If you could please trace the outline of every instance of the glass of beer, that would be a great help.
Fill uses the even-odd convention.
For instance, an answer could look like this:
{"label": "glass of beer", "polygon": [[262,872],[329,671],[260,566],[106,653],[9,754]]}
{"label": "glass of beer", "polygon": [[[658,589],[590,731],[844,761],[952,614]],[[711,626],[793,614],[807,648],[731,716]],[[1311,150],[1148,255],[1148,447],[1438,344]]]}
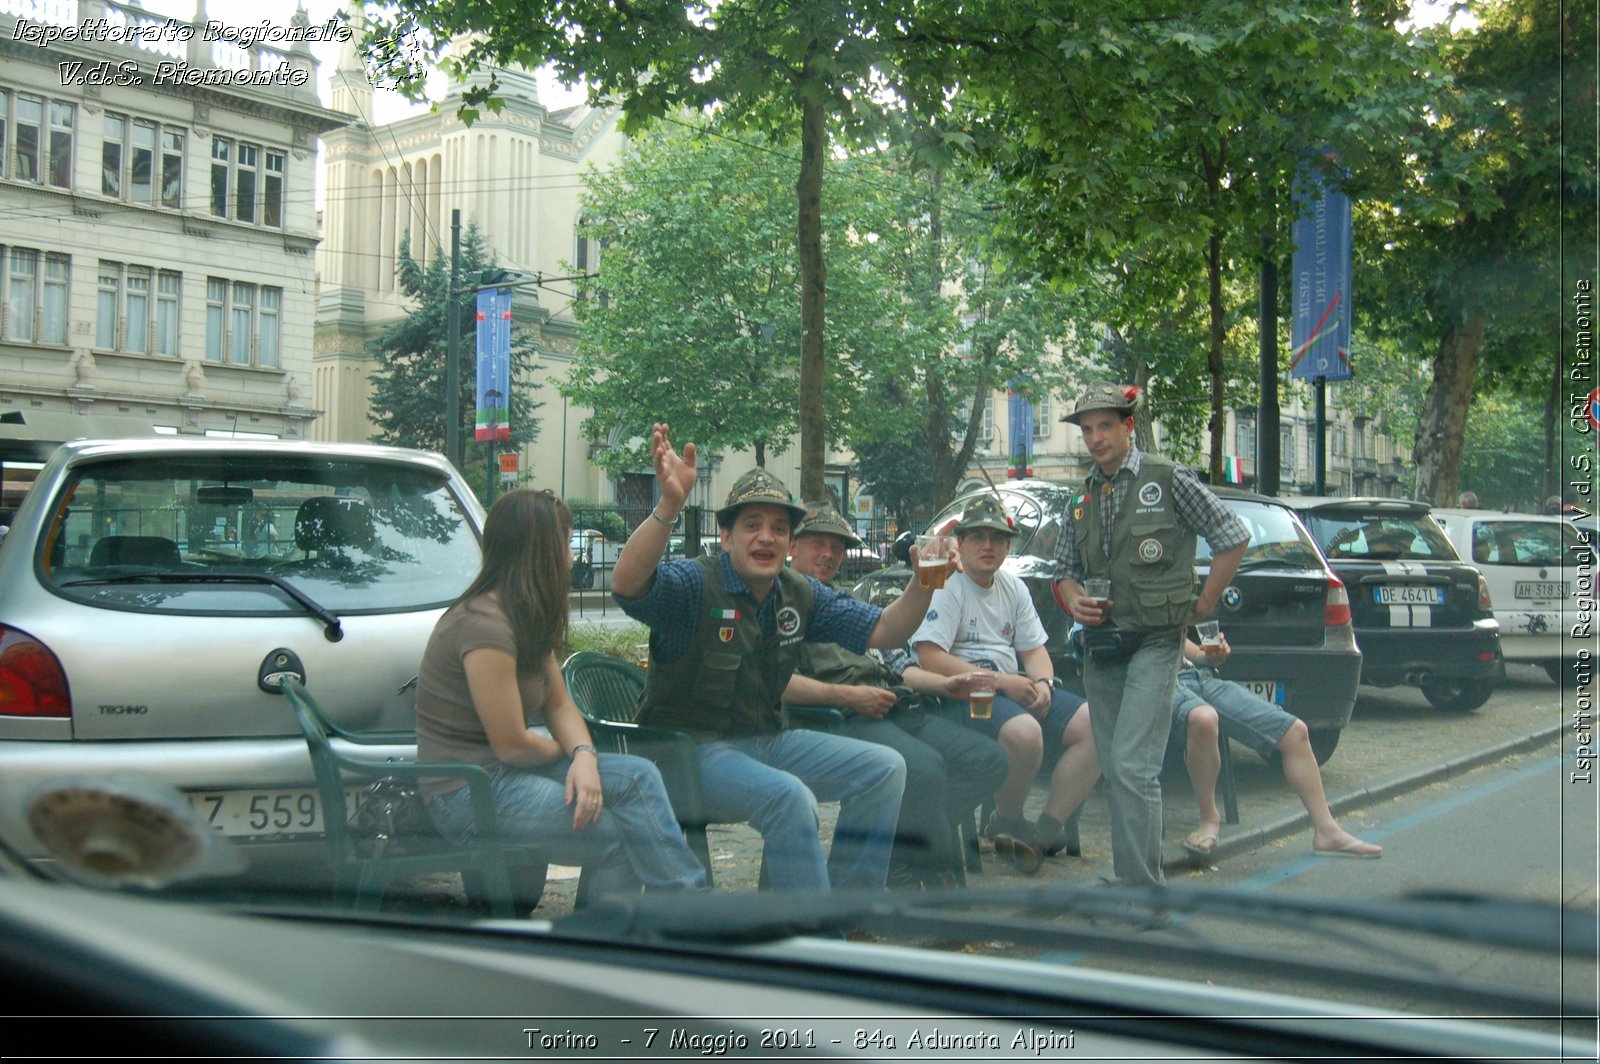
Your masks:
{"label": "glass of beer", "polygon": [[987,670],[981,670],[969,675],[969,715],[971,719],[980,720],[990,719],[996,691],[997,675]]}
{"label": "glass of beer", "polygon": [[947,535],[929,534],[917,536],[914,558],[920,587],[924,590],[936,590],[944,587],[950,571],[949,554],[953,538]]}

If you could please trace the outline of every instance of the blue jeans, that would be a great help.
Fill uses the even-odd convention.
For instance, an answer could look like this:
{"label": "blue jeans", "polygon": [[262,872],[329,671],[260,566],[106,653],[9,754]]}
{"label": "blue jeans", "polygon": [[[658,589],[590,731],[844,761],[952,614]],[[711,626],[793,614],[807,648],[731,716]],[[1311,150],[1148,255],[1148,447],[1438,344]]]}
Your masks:
{"label": "blue jeans", "polygon": [[1161,861],[1162,803],[1159,773],[1163,764],[1171,721],[1183,633],[1181,628],[1150,633],[1128,661],[1109,665],[1088,659],[1084,678],[1088,701],[1093,707],[1091,724],[1111,809],[1113,864],[1115,875],[1130,887],[1164,883]]}
{"label": "blue jeans", "polygon": [[[775,890],[827,890],[831,887],[884,889],[906,775],[905,759],[894,749],[833,734],[802,730],[789,730],[766,736],[699,743],[698,747],[701,787],[710,820],[717,822],[748,822],[763,835],[769,885]],[[820,839],[817,801],[841,801],[831,851],[825,860]]]}
{"label": "blue jeans", "polygon": [[[597,820],[581,831],[573,828],[574,809],[565,804],[565,780],[571,761],[567,758],[533,769],[500,764],[490,770],[493,802],[502,836],[508,842],[537,845],[557,862],[585,867],[588,874],[588,889],[597,896],[614,892],[692,890],[708,888],[706,871],[685,842],[655,764],[641,757],[608,753],[598,756],[604,806]],[[462,843],[476,833],[467,787],[433,797],[428,804],[430,815],[442,836]]]}

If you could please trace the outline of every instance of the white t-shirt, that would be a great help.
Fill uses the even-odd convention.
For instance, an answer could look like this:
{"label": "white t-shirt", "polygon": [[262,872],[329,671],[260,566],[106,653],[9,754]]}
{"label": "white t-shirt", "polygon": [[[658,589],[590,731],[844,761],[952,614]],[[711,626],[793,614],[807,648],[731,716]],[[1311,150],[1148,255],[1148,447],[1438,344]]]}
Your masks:
{"label": "white t-shirt", "polygon": [[1019,672],[1017,653],[1045,645],[1048,638],[1025,585],[1017,576],[1003,570],[997,572],[991,588],[981,588],[964,573],[952,573],[943,589],[934,591],[928,613],[911,639],[913,649],[921,642],[930,642],[966,661],[989,661],[1001,672]]}

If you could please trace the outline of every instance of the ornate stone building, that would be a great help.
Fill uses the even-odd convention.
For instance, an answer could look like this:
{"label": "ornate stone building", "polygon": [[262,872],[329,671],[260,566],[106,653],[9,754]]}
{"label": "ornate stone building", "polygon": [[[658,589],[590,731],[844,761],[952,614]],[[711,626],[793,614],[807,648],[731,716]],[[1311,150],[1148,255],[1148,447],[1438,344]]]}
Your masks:
{"label": "ornate stone building", "polygon": [[158,432],[304,438],[316,413],[310,400],[317,137],[348,120],[320,104],[315,62],[307,44],[338,28],[309,25],[303,10],[247,47],[208,16],[201,0],[190,20],[164,18],[115,0],[3,0],[0,4],[0,190],[0,302],[0,459],[42,456],[55,442],[76,436]]}

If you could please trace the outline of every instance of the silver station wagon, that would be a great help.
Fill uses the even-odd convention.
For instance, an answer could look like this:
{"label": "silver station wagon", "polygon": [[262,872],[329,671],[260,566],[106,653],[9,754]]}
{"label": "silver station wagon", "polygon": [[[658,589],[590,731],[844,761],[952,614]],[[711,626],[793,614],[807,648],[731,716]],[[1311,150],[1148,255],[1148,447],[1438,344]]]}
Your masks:
{"label": "silver station wagon", "polygon": [[441,456],[378,446],[216,440],[142,439],[70,442],[58,449],[37,478],[0,550],[0,818],[16,818],[31,787],[72,775],[132,772],[178,787],[216,830],[255,849],[317,838],[322,823],[304,741],[286,700],[267,691],[277,673],[300,675],[342,727],[361,730],[411,730],[415,677],[434,621],[477,572],[482,507]]}

